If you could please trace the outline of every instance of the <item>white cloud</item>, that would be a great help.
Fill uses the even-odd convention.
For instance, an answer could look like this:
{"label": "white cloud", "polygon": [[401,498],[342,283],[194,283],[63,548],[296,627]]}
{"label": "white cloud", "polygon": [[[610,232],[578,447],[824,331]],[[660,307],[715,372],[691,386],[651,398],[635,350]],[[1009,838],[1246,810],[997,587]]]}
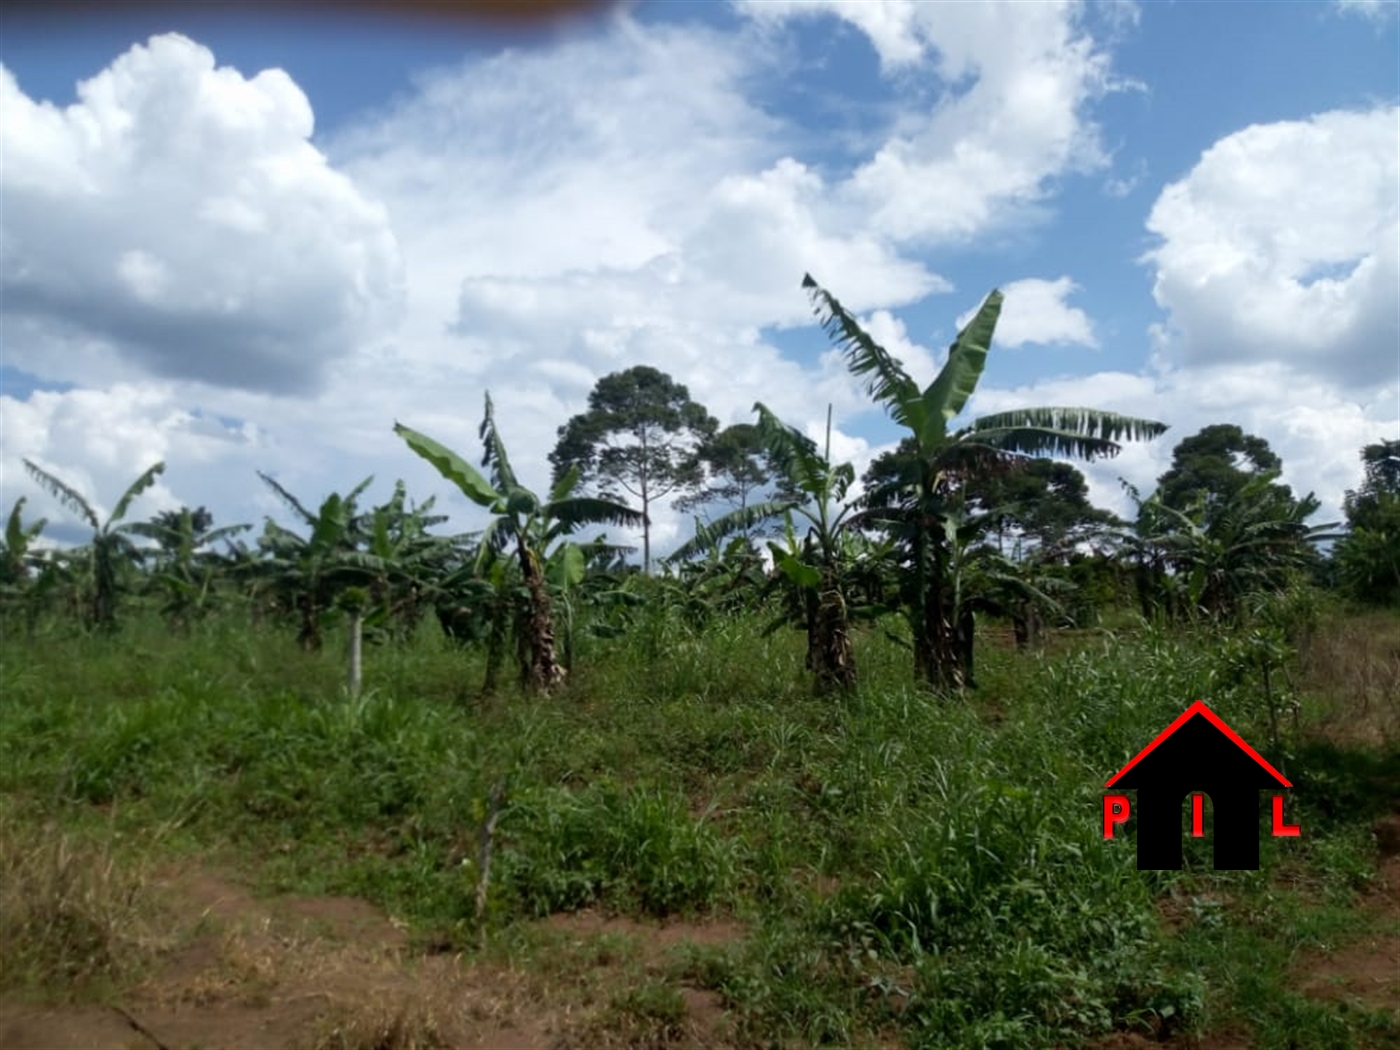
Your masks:
{"label": "white cloud", "polygon": [[1380,25],[1400,16],[1400,0],[1335,0],[1335,7],[1340,13],[1359,16]]}
{"label": "white cloud", "polygon": [[[1083,34],[1075,8],[1023,4],[1013,19],[996,5],[900,5],[844,8],[874,38],[898,78],[925,78],[945,95],[895,119],[895,130],[844,172],[805,152],[806,132],[760,108],[751,89],[770,61],[752,24],[730,34],[686,25],[643,26],[623,15],[605,32],[500,54],[422,76],[417,93],[316,149],[308,101],[284,74],[219,71],[206,50],[179,38],[158,38],[89,82],[77,106],[62,110],[27,100],[6,72],[0,79],[5,364],[85,388],[0,399],[1,470],[8,498],[33,492],[17,461],[34,457],[106,504],[156,457],[170,464],[155,501],[208,505],[222,523],[282,513],[252,472],[267,469],[308,502],[374,474],[376,499],[400,476],[418,498],[437,491],[456,528],[471,528],[481,516],[390,433],[396,418],[478,459],[482,391],[490,389],[521,480],[541,488],[557,431],[604,373],[647,362],[671,373],[726,423],[750,419],[755,398],[819,440],[834,404],[833,454],[864,468],[879,450],[850,425],[870,404],[817,329],[804,329],[804,347],[780,352],[763,333],[812,321],[799,278],[808,269],[925,383],[939,357],[910,337],[896,309],[950,285],[908,252],[917,241],[992,235],[1053,192],[1056,177],[1101,163],[1086,104],[1110,87],[1106,56]],[[1254,420],[1301,478],[1352,479],[1356,448],[1392,424],[1394,397],[1366,388],[1361,408],[1326,390],[1300,411],[1297,374],[1269,384],[1233,364],[1200,388],[1184,366],[1159,378],[1107,373],[1040,390],[979,393],[975,409],[1058,400],[1168,418],[1172,438],[1127,453],[1107,469],[1156,473],[1187,421]],[[1093,344],[1094,330],[1064,277],[1011,283],[998,341]],[[1201,225],[1167,223],[1157,261],[1172,320],[1165,351],[1197,353],[1199,307],[1171,250],[1190,248]],[[653,545],[690,534],[689,522],[662,509]],[[1278,205],[1242,220],[1280,225]],[[1334,216],[1344,242],[1351,211]],[[183,135],[155,134],[170,121]]]}
{"label": "white cloud", "polygon": [[936,79],[942,89],[938,102],[925,117],[907,121],[840,189],[840,199],[884,235],[900,242],[964,241],[1025,219],[1049,194],[1052,180],[1063,174],[1100,168],[1106,163],[1096,126],[1083,115],[1086,104],[1116,87],[1107,55],[1079,25],[1080,9],[1071,4],[936,4],[899,0],[879,5],[858,0],[820,0],[816,2],[741,0],[739,8],[762,23],[829,14],[850,22],[868,35],[887,70]]}
{"label": "white cloud", "polygon": [[[25,401],[0,397],[0,447],[0,471],[9,481],[8,504],[15,498],[14,481],[27,476],[22,461],[26,458],[80,492],[104,522],[124,490],[141,472],[168,457],[174,438],[179,440],[191,465],[207,459],[219,438],[200,433],[194,415],[174,404],[162,390],[148,385],[121,384],[104,391],[37,392]],[[169,473],[147,492],[131,513],[137,518],[181,506],[171,491]],[[39,492],[25,480],[29,517],[47,517],[52,522],[77,521],[48,494]],[[94,433],[103,435],[100,443],[93,440]]]}
{"label": "white cloud", "polygon": [[1154,298],[1169,314],[1169,324],[1159,332],[1164,359],[1189,366],[1236,362],[1283,361],[1312,378],[1359,392],[1396,378],[1400,343],[1400,137],[1397,132],[1400,110],[1393,106],[1365,112],[1328,112],[1306,120],[1252,126],[1214,143],[1186,177],[1164,188],[1151,213],[1147,226],[1162,242],[1145,257],[1156,267]]}
{"label": "white cloud", "polygon": [[[509,53],[431,75],[420,96],[331,144],[331,154],[387,205],[407,262],[410,313],[393,355],[396,371],[467,389],[464,412],[479,419],[480,389],[490,387],[518,466],[531,484],[543,485],[556,428],[584,405],[589,388],[604,374],[644,362],[670,372],[724,423],[750,419],[757,398],[800,428],[823,423],[828,402],[841,418],[869,404],[819,333],[812,333],[813,354],[790,360],[759,336],[763,327],[809,325],[813,315],[799,280],[809,269],[855,310],[900,305],[948,284],[893,249],[885,238],[851,225],[830,203],[831,188],[817,171],[788,155],[788,130],[749,101],[744,82],[765,60],[746,36],[682,27],[640,28],[623,18],[612,33],[597,39],[577,38],[548,51]],[[427,431],[433,396],[402,420]],[[461,447],[476,448],[475,432],[461,424]]]}
{"label": "white cloud", "polygon": [[[1080,288],[1067,275],[1053,281],[1031,278],[1010,282],[1003,287],[1004,302],[995,333],[995,342],[1008,349],[1029,344],[1067,344],[1097,347],[1098,343],[1090,320],[1082,309],[1069,306],[1065,299]],[[980,303],[957,318],[959,330],[970,321],[980,307]]]}
{"label": "white cloud", "polygon": [[895,70],[923,59],[931,46],[918,13],[918,5],[910,0],[889,0],[883,3],[868,3],[861,0],[736,0],[734,6],[762,24],[780,24],[789,18],[825,14],[832,14],[857,27],[869,38],[886,70]]}
{"label": "white cloud", "polygon": [[84,382],[127,374],[131,365],[150,373],[262,389],[306,390],[316,385],[328,365],[352,352],[365,335],[395,318],[400,290],[399,258],[385,213],[311,145],[313,114],[305,95],[282,70],[266,70],[251,78],[216,64],[210,51],[179,35],[165,35],[133,48],[78,88],[78,102],[63,109],[27,97],[10,71],[0,66],[0,123],[6,143],[0,165],[0,295],[8,363],[49,379]]}
{"label": "white cloud", "polygon": [[1146,179],[1148,173],[1146,161],[1139,159],[1130,172],[1119,176],[1110,176],[1105,179],[1102,189],[1105,195],[1111,198],[1120,199],[1127,197],[1137,189]]}
{"label": "white cloud", "polygon": [[[262,96],[232,70],[214,72],[212,55],[182,38],[160,38],[124,57],[84,88],[84,104],[66,116],[19,96],[26,120],[7,118],[5,276],[30,279],[37,263],[74,269],[72,296],[91,293],[100,305],[71,333],[37,311],[6,315],[7,363],[40,375],[109,386],[4,399],[4,477],[32,495],[18,458],[35,457],[102,499],[158,457],[168,461],[168,501],[210,505],[220,520],[252,520],[281,510],[253,472],[268,470],[309,503],[375,473],[379,490],[403,476],[414,493],[438,492],[460,528],[482,519],[389,431],[398,419],[476,457],[483,390],[489,388],[522,481],[543,488],[556,427],[583,406],[593,382],[604,373],[647,362],[672,372],[726,422],[750,418],[756,396],[798,426],[864,405],[855,385],[828,354],[811,367],[786,358],[759,338],[760,326],[806,324],[811,312],[799,285],[804,266],[816,269],[858,307],[901,303],[944,284],[867,232],[844,232],[826,216],[822,178],[782,152],[784,127],[747,102],[741,83],[757,60],[734,39],[691,28],[643,30],[623,17],[608,34],[534,51],[513,51],[426,77],[419,96],[330,144],[334,169],[306,143],[311,113],[290,80],[260,108],[246,100],[235,121],[195,89],[211,79],[227,93]],[[237,278],[282,285],[288,303],[303,277],[271,266],[303,240],[322,284],[348,273],[315,247],[344,247],[348,258],[368,267],[383,244],[403,255],[407,308],[400,328],[335,346],[340,359],[319,387],[290,398],[272,395],[287,380],[244,391],[220,386],[213,364],[171,369],[149,339],[116,355],[118,309],[154,317],[192,280],[213,297],[238,296]],[[141,172],[189,187],[169,199],[179,216],[155,241],[126,236],[154,217],[132,181],[111,211],[66,188],[76,230],[110,249],[106,271],[83,266],[71,237],[44,253],[8,234],[12,223],[38,223],[58,206],[51,196],[10,197],[37,168],[12,156],[47,157],[46,133],[68,148],[92,148],[71,129],[96,121],[95,84],[126,105],[108,124],[137,126],[160,100],[206,138],[244,134],[220,147],[226,165],[246,179],[275,168],[279,180],[248,196],[229,172],[150,162]],[[224,323],[228,342],[246,338],[259,303],[247,299],[198,316],[205,347]],[[259,251],[220,271],[216,246],[247,236]],[[296,210],[317,187],[327,195],[317,222],[333,224],[323,239]],[[332,222],[348,200],[374,236],[359,241]],[[300,354],[330,345],[337,317],[313,310],[303,323],[326,325]],[[111,146],[106,165],[58,165],[125,186]],[[662,508],[657,541],[680,527]],[[142,372],[206,380],[133,379]],[[224,428],[219,416],[253,423]],[[267,381],[271,366],[249,364]]]}

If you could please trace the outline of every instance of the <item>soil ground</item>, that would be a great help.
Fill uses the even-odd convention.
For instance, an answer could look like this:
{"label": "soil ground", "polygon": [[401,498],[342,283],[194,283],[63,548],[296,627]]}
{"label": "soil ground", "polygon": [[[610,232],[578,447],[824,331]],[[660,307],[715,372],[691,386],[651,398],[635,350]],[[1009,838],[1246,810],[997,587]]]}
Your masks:
{"label": "soil ground", "polygon": [[[683,987],[684,1018],[646,1032],[609,1014],[610,996],[626,984],[660,975],[671,950],[684,944],[730,944],[744,937],[743,927],[729,922],[649,924],[587,912],[551,917],[534,931],[554,947],[546,974],[464,961],[457,956],[416,952],[404,931],[374,907],[358,899],[326,897],[259,898],[233,878],[196,867],[163,873],[157,886],[170,914],[185,916],[185,926],[172,931],[147,979],[109,1005],[0,1004],[0,1050],[49,1047],[73,1050],[114,1050],[329,1047],[399,1050],[434,1047],[505,1050],[612,1045],[712,1048],[732,1045],[725,1009],[717,994]],[[1400,1010],[1400,848],[1399,815],[1376,828],[1384,856],[1380,877],[1363,906],[1374,914],[1373,933],[1333,954],[1308,956],[1298,963],[1298,988],[1319,998],[1356,999],[1376,1009]],[[1201,1040],[1173,1040],[1173,1050],[1248,1050],[1248,1038],[1221,1032]],[[1144,1036],[1122,1033],[1096,1043],[1096,1050],[1141,1050],[1165,1045]]]}
{"label": "soil ground", "polygon": [[743,937],[743,929],[731,923],[653,925],[586,912],[547,919],[535,933],[552,944],[555,963],[587,960],[587,971],[570,975],[566,964],[548,978],[498,965],[465,962],[458,956],[414,951],[405,932],[370,904],[351,898],[290,896],[263,900],[233,878],[200,868],[164,873],[157,885],[168,914],[187,917],[165,940],[157,963],[142,982],[106,1005],[65,1005],[0,1002],[0,1049],[124,1050],[333,1047],[348,1050],[415,1050],[432,1047],[503,1050],[641,1044],[704,1048],[724,1045],[725,1010],[714,992],[682,987],[684,1017],[655,1032],[639,1031],[637,1020],[609,1015],[610,994],[661,971],[671,949],[681,945],[723,943]]}
{"label": "soil ground", "polygon": [[1299,990],[1319,998],[1360,1002],[1373,1009],[1400,1013],[1400,853],[1400,813],[1379,821],[1374,830],[1382,857],[1377,883],[1364,905],[1373,919],[1366,935],[1335,953],[1325,956],[1316,955],[1305,958],[1299,968]]}

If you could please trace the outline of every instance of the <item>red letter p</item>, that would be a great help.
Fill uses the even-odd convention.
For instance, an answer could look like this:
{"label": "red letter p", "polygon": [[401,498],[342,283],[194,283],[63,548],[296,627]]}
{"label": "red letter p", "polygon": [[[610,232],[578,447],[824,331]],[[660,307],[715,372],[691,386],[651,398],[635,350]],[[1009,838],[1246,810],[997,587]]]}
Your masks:
{"label": "red letter p", "polygon": [[1113,825],[1128,821],[1130,813],[1129,799],[1123,795],[1105,795],[1104,799],[1103,820],[1103,834],[1105,839],[1114,839]]}

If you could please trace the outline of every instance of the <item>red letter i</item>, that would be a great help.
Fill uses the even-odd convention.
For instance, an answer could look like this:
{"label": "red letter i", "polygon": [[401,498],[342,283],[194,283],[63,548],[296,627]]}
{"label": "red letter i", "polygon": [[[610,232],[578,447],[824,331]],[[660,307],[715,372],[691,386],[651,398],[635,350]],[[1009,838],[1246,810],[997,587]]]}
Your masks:
{"label": "red letter i", "polygon": [[1198,838],[1204,836],[1203,823],[1203,795],[1198,793],[1192,795],[1192,836]]}

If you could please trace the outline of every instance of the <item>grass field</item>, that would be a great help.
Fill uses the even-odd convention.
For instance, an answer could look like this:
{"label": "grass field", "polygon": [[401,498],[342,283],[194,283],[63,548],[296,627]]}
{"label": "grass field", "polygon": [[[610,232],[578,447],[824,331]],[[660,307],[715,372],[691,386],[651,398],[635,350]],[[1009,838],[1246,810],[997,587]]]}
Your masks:
{"label": "grass field", "polygon": [[[228,615],[180,636],[138,618],[117,638],[52,631],[6,638],[0,667],[0,1045],[429,1047],[434,1046],[879,1046],[1007,1048],[1174,1046],[1304,1048],[1400,1047],[1400,845],[1391,838],[1400,804],[1400,619],[1329,615],[1268,694],[1232,639],[1135,627],[1054,637],[1044,652],[1016,653],[987,632],[978,649],[978,690],[965,700],[943,701],[911,687],[907,653],[877,631],[857,639],[863,685],[846,699],[811,697],[798,636],[761,637],[758,623],[730,617],[698,631],[660,607],[623,639],[580,638],[576,673],[557,696],[478,698],[482,658],[447,644],[430,624],[410,646],[368,648],[363,695],[346,696],[339,638],[314,657],[296,650],[291,634]],[[1295,782],[1288,810],[1302,838],[1263,838],[1261,871],[1212,872],[1208,840],[1188,840],[1185,871],[1137,872],[1131,834],[1106,843],[1100,829],[1103,782],[1196,698],[1206,702]],[[482,841],[500,787],[488,855]]]}

